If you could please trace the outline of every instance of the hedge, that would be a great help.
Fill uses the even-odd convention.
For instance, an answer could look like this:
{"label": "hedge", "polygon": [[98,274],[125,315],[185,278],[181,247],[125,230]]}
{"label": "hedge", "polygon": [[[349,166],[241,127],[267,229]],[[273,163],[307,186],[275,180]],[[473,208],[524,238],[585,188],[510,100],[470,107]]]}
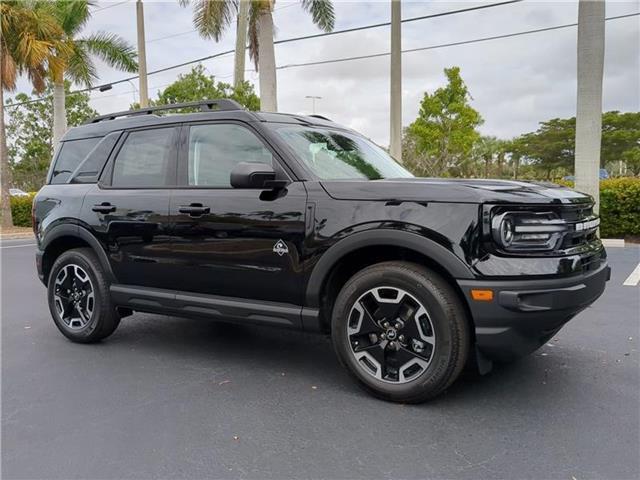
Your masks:
{"label": "hedge", "polygon": [[12,196],[10,200],[12,213],[13,223],[14,226],[27,227],[31,227],[32,223],[31,218],[32,202],[37,192],[32,192],[27,196],[16,197]]}
{"label": "hedge", "polygon": [[[603,179],[600,183],[600,208],[601,222],[600,233],[602,238],[640,237],[640,178],[628,178]],[[31,206],[35,192],[26,197],[11,197],[11,203],[14,225],[27,227],[31,226]],[[558,182],[570,187],[572,182]]]}
{"label": "hedge", "polygon": [[[640,236],[640,178],[631,177],[606,179],[600,181],[600,215],[601,219],[600,234],[601,238],[613,238],[636,237]],[[560,181],[559,183],[569,187],[573,187],[573,182]]]}

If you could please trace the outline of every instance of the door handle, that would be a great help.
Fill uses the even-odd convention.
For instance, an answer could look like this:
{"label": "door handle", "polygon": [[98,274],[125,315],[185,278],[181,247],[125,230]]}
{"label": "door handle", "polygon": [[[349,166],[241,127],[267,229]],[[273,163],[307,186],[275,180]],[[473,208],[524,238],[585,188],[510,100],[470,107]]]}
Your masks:
{"label": "door handle", "polygon": [[112,205],[108,202],[102,202],[104,203],[94,205],[92,208],[92,211],[100,213],[110,213],[115,211],[116,210],[116,206]]}
{"label": "door handle", "polygon": [[187,206],[183,205],[178,208],[179,213],[188,214],[192,217],[197,217],[206,214],[210,214],[210,207],[197,203],[193,203]]}

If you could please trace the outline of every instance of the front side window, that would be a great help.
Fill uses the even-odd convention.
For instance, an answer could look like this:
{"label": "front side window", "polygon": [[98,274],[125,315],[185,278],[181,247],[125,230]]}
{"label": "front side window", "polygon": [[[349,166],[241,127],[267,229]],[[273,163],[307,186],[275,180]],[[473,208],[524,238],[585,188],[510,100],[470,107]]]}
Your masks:
{"label": "front side window", "polygon": [[238,163],[243,162],[263,163],[273,165],[273,158],[271,153],[257,137],[249,129],[233,124],[192,125],[189,130],[188,181],[189,186],[199,186],[219,188],[231,188],[230,181],[231,172]]}
{"label": "front side window", "polygon": [[323,128],[299,126],[283,126],[276,129],[278,134],[293,150],[296,155],[315,175],[324,180],[372,179],[399,178],[413,177],[413,175],[396,162],[389,154],[369,140],[351,133]]}
{"label": "front side window", "polygon": [[126,188],[154,188],[166,186],[171,182],[170,180],[175,172],[175,167],[172,161],[175,127],[138,131],[129,133],[115,160],[113,171],[112,186]]}
{"label": "front side window", "polygon": [[102,138],[100,137],[66,141],[61,143],[60,150],[51,174],[51,184],[60,184],[65,183],[80,164],[99,142]]}

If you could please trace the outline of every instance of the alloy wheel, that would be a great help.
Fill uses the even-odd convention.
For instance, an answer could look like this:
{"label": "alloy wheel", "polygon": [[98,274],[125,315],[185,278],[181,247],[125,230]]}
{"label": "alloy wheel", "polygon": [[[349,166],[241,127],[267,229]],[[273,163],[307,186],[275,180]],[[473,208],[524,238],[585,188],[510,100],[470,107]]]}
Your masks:
{"label": "alloy wheel", "polygon": [[83,268],[75,264],[67,264],[61,269],[56,277],[55,282],[54,301],[56,310],[61,320],[71,329],[80,329],[86,326],[91,319],[95,305],[95,298],[93,286],[89,276]]}
{"label": "alloy wheel", "polygon": [[411,294],[399,288],[385,286],[370,289],[358,298],[350,310],[347,326],[347,333],[352,352],[357,362],[366,373],[382,381],[398,384],[403,384],[415,379],[427,369],[433,357],[436,341],[435,333],[431,319],[425,306]]}

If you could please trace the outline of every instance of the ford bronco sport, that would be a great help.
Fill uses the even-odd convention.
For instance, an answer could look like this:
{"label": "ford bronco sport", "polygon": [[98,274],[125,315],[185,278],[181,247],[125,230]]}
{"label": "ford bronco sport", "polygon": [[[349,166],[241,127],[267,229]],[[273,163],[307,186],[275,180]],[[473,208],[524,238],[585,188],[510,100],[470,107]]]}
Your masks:
{"label": "ford bronco sport", "polygon": [[[337,357],[354,379],[374,395],[391,401],[420,402],[439,394],[453,382],[469,360],[486,372],[494,360],[507,360],[533,352],[602,294],[610,272],[597,231],[599,220],[589,196],[562,187],[512,181],[431,179],[416,178],[368,139],[323,117],[249,112],[231,100],[214,100],[105,115],[67,132],[56,153],[47,181],[34,200],[34,226],[38,247],[36,260],[39,277],[48,288],[48,302],[56,327],[73,342],[97,342],[113,333],[121,319],[134,311],[270,325],[331,334]],[[200,112],[158,116],[157,111],[190,107]]]}

